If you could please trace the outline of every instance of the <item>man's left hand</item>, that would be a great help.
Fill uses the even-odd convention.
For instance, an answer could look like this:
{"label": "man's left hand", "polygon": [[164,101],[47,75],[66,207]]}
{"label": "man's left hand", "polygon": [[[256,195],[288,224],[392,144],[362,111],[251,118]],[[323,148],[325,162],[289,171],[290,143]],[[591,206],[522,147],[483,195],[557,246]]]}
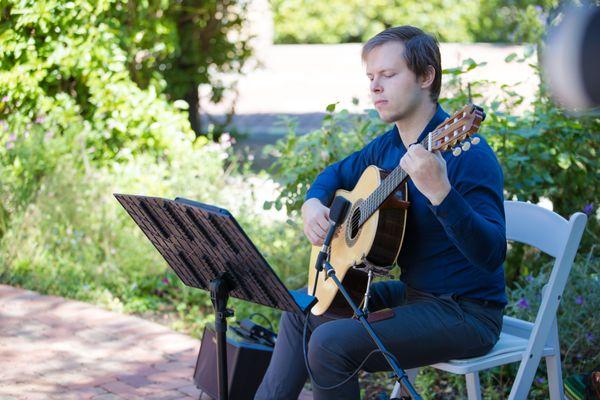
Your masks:
{"label": "man's left hand", "polygon": [[432,205],[437,206],[443,201],[450,191],[451,187],[447,174],[446,163],[439,151],[432,153],[428,151],[420,144],[414,144],[409,147],[407,152],[400,161],[400,165],[409,175],[417,188],[424,196],[428,198]]}

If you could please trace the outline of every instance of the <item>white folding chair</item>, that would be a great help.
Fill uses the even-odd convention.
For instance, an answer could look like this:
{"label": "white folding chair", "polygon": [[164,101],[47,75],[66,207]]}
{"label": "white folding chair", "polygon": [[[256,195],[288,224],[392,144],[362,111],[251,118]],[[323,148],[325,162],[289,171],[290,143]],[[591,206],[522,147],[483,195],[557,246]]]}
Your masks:
{"label": "white folding chair", "polygon": [[[561,400],[565,398],[563,388],[558,330],[556,316],[557,309],[587,221],[587,216],[580,212],[574,213],[568,221],[557,214],[534,204],[515,201],[505,201],[506,227],[506,238],[533,246],[556,259],[549,279],[543,290],[542,300],[534,323],[507,316],[503,320],[503,328],[498,342],[488,354],[476,358],[456,360],[431,365],[431,367],[452,373],[465,375],[469,400],[481,400],[479,371],[510,363],[519,362],[519,368],[509,396],[509,400],[525,400],[542,356],[546,359],[550,400]],[[395,384],[391,397],[397,397],[400,389],[399,384]]]}

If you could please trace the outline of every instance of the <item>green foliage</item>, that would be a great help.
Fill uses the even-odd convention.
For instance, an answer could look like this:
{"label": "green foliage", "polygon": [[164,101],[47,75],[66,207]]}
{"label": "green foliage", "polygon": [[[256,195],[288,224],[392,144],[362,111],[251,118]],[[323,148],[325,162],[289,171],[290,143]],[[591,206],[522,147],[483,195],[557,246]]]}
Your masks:
{"label": "green foliage", "polygon": [[190,106],[190,122],[197,135],[203,134],[197,114],[199,106],[198,85],[207,83],[211,88],[211,101],[217,102],[221,100],[224,92],[232,88],[235,82],[226,82],[219,78],[219,73],[237,74],[241,72],[251,55],[248,30],[244,27],[248,2],[239,0],[181,0],[175,1],[153,0],[141,2],[121,0],[116,2],[106,15],[108,22],[117,32],[118,44],[127,54],[126,64],[132,80],[143,88],[154,86],[157,92],[165,92],[171,100],[184,99]]}
{"label": "green foliage", "polygon": [[377,33],[389,27],[401,24],[411,24],[436,34],[442,41],[467,41],[472,40],[469,30],[468,21],[477,17],[477,7],[471,2],[463,0],[458,1],[440,0],[426,2],[390,0],[371,1],[367,4],[357,0],[318,2],[303,0],[271,0],[274,13],[275,43],[329,43],[364,42]]}
{"label": "green foliage", "polygon": [[326,2],[316,2],[305,0],[271,0],[274,13],[276,43],[331,43],[364,42],[377,33],[391,26],[404,25],[413,25],[435,34],[442,42],[503,42],[520,43],[537,41],[545,31],[546,21],[552,21],[556,15],[557,0],[534,1],[530,0],[457,1],[439,0],[424,2],[415,1],[383,0],[372,1],[367,4],[357,0],[334,0]]}
{"label": "green foliage", "polygon": [[[264,176],[241,176],[233,166],[224,173],[230,143],[223,141],[207,145],[194,145],[190,140],[185,145],[168,149],[174,160],[157,160],[152,154],[139,154],[112,166],[91,163],[86,167],[75,150],[72,154],[62,152],[57,160],[51,152],[43,161],[43,165],[52,165],[52,171],[41,175],[34,189],[24,183],[1,181],[3,189],[10,185],[14,198],[24,199],[19,210],[10,210],[14,214],[0,239],[0,282],[67,297],[92,302],[114,310],[140,314],[150,318],[168,314],[173,327],[199,336],[207,320],[212,320],[209,296],[205,292],[185,287],[168,267],[163,259],[114,198],[112,193],[139,193],[170,198],[181,196],[229,208],[288,286],[296,289],[305,284],[305,266],[308,262],[309,247],[299,228],[290,221],[286,224],[284,213],[276,218],[264,212],[254,195],[268,188],[269,180]],[[31,134],[14,142],[8,153],[27,154],[43,140]],[[276,320],[276,312],[247,303],[233,301],[239,318],[258,310]],[[62,136],[48,142],[57,148],[77,149],[78,137]],[[24,165],[35,167],[34,158],[45,153],[41,151],[28,158],[22,157]],[[7,193],[3,193],[2,204],[7,205]],[[14,175],[2,174],[1,179]]]}
{"label": "green foliage", "polygon": [[107,13],[122,3],[116,0],[99,2],[80,2],[77,8],[73,2],[53,1],[3,1],[0,39],[3,45],[0,55],[0,120],[5,120],[8,125],[4,130],[18,136],[25,135],[30,124],[39,123],[52,135],[57,136],[78,133],[82,135],[82,150],[93,161],[119,160],[141,151],[152,151],[158,156],[163,156],[163,150],[173,142],[186,138],[191,132],[184,113],[176,108],[185,108],[180,104],[171,105],[153,86],[143,90],[131,80],[127,66],[127,53],[119,45],[119,33]]}
{"label": "green foliage", "polygon": [[269,170],[275,175],[282,186],[281,194],[274,202],[265,202],[265,209],[273,206],[278,210],[285,206],[288,211],[298,211],[301,206],[309,184],[322,170],[326,166],[361,148],[383,131],[385,126],[380,120],[376,119],[374,112],[370,112],[366,115],[350,115],[346,109],[336,113],[336,104],[329,104],[326,109],[327,113],[323,121],[323,126],[319,129],[302,136],[297,135],[295,131],[296,125],[293,119],[287,119],[288,133],[285,139],[279,141],[273,146],[268,146],[265,151],[275,156],[276,160]]}
{"label": "green foliage", "polygon": [[474,41],[483,42],[535,43],[544,35],[547,25],[556,17],[559,0],[551,0],[534,1],[528,0],[493,0],[491,1],[481,1],[478,6],[478,16],[467,23]]}

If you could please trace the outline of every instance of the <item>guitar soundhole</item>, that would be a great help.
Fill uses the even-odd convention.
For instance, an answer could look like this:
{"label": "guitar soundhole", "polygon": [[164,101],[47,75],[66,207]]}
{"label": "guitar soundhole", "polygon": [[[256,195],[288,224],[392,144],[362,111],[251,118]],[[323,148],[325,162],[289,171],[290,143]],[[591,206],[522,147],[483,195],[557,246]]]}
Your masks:
{"label": "guitar soundhole", "polygon": [[355,239],[359,232],[359,225],[361,213],[360,214],[360,209],[361,208],[357,207],[352,211],[352,216],[349,222],[350,224],[350,239]]}

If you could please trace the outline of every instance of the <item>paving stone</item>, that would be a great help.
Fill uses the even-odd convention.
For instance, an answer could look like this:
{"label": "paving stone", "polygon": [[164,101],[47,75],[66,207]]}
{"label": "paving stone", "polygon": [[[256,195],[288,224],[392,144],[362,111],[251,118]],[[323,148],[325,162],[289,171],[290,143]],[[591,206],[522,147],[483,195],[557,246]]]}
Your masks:
{"label": "paving stone", "polygon": [[124,376],[119,376],[117,379],[121,382],[122,382],[132,387],[137,388],[152,384],[151,380],[147,379],[147,377],[143,375],[122,375]]}
{"label": "paving stone", "polygon": [[181,393],[175,390],[171,390],[169,391],[165,391],[144,396],[144,400],[174,400],[181,397]]}
{"label": "paving stone", "polygon": [[146,379],[153,382],[166,382],[170,381],[174,379],[187,379],[193,377],[193,369],[175,369],[177,370],[172,370],[165,372],[161,372],[147,376]]}
{"label": "paving stone", "polygon": [[121,396],[116,395],[114,394],[108,393],[106,394],[97,395],[91,398],[94,400],[123,400]]}
{"label": "paving stone", "polygon": [[195,396],[197,399],[197,396],[199,396],[201,392],[201,390],[195,387],[197,386],[194,385],[189,385],[185,386],[178,388],[178,391],[190,396]]}
{"label": "paving stone", "polygon": [[102,385],[102,388],[111,393],[119,395],[135,395],[135,394],[139,395],[136,388],[127,384],[123,382],[117,381],[113,381]]}
{"label": "paving stone", "polygon": [[194,368],[195,364],[173,361],[168,361],[170,362],[158,363],[153,366],[158,370],[163,371],[165,371],[176,370],[190,368]]}

